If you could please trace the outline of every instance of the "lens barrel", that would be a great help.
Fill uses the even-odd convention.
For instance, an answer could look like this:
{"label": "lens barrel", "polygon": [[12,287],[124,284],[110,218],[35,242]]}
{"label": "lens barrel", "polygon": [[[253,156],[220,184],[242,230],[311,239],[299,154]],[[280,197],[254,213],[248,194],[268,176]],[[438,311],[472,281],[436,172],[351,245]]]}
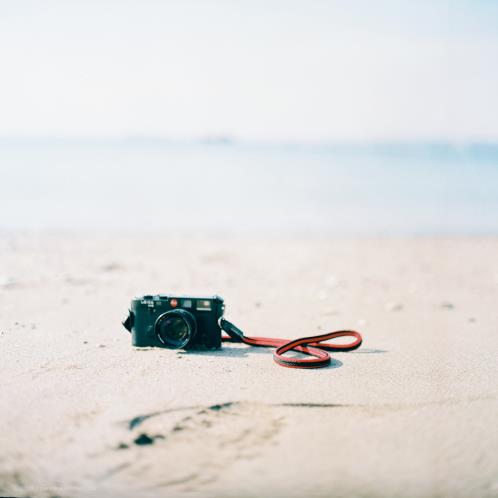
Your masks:
{"label": "lens barrel", "polygon": [[181,309],[177,309],[166,312],[158,317],[155,324],[155,333],[161,343],[167,347],[173,349],[180,349],[185,347],[194,337],[196,333],[196,321],[193,315],[188,311]]}

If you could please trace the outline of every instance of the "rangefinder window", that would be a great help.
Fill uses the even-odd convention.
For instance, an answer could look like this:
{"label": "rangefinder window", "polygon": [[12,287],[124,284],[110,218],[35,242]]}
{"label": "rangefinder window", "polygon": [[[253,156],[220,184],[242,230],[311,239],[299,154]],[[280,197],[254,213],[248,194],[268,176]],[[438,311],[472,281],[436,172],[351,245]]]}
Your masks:
{"label": "rangefinder window", "polygon": [[196,307],[197,310],[202,311],[210,311],[212,308],[211,301],[209,300],[197,300]]}

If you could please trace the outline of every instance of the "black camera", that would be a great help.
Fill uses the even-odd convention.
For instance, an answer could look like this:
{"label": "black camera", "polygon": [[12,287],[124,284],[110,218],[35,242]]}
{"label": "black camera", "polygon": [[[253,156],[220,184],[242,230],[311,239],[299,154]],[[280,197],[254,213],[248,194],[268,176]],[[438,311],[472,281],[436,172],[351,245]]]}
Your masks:
{"label": "black camera", "polygon": [[129,315],[123,323],[124,327],[132,334],[132,345],[139,347],[163,347],[175,349],[201,348],[214,349],[221,347],[221,334],[220,321],[224,312],[224,301],[220,296],[197,297],[160,295],[145,295],[132,300]]}

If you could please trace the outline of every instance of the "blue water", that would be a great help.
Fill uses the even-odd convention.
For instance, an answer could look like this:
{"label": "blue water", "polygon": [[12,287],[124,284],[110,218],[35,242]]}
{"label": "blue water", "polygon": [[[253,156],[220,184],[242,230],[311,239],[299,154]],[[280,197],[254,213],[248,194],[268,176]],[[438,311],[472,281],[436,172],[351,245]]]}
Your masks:
{"label": "blue water", "polygon": [[0,230],[81,230],[130,231],[182,230],[187,232],[272,233],[306,232],[328,234],[498,234],[498,145],[479,145],[460,147],[442,144],[398,145],[273,145],[226,143],[178,143],[149,139],[104,141],[40,139],[0,139]]}

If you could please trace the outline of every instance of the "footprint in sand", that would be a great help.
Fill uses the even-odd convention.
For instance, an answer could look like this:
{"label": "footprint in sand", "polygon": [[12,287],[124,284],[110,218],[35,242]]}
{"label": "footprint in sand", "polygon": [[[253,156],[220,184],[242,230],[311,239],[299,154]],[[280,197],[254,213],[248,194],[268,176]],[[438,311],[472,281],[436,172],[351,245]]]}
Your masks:
{"label": "footprint in sand", "polygon": [[[118,478],[121,484],[127,480],[135,481],[139,479],[150,487],[199,484],[216,481],[219,477],[234,460],[257,458],[266,445],[270,445],[283,426],[285,418],[270,405],[255,403],[226,403],[203,408],[195,407],[182,410],[167,410],[137,417],[129,422],[121,440],[114,447],[114,456],[120,455],[119,461],[100,476],[107,481]],[[194,443],[196,448],[202,448],[202,451],[192,451]]]}

